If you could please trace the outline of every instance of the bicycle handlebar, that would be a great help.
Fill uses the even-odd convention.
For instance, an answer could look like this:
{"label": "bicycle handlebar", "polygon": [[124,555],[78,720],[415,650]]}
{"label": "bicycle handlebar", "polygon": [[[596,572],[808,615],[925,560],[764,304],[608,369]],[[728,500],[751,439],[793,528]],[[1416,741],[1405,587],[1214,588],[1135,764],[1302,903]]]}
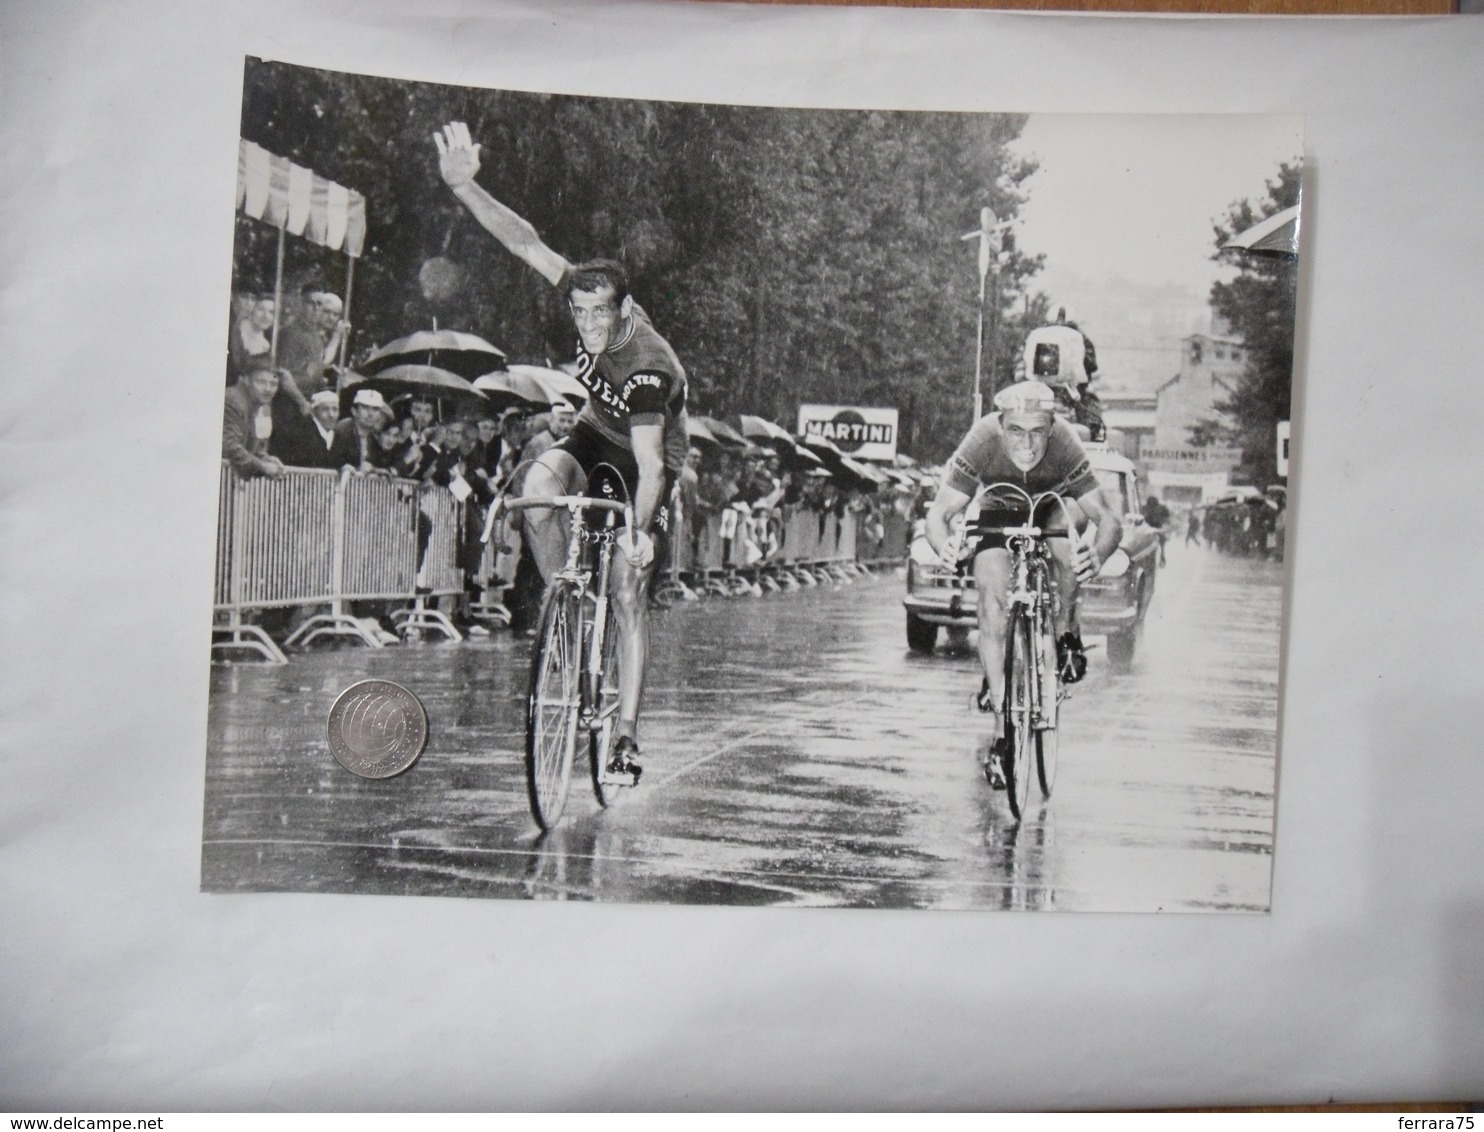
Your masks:
{"label": "bicycle handlebar", "polygon": [[575,513],[585,511],[608,511],[622,516],[626,527],[634,527],[632,506],[623,502],[586,496],[561,495],[548,497],[530,497],[511,499],[503,496],[489,509],[481,536],[481,543],[490,542],[496,526],[508,513],[536,508],[551,509],[566,509]]}
{"label": "bicycle handlebar", "polygon": [[583,510],[604,510],[626,515],[630,509],[628,505],[620,501],[584,496],[563,495],[548,497],[531,497],[503,501],[502,506],[505,511],[523,510],[533,508],[559,508]]}
{"label": "bicycle handlebar", "polygon": [[[1046,491],[1033,496],[1021,486],[1010,482],[998,482],[984,485],[978,498],[981,499],[1002,490],[1012,492],[1025,501],[1029,512],[1028,517],[1033,519],[1035,510],[1046,500],[1054,500],[1066,512],[1066,501],[1058,491]],[[1015,533],[1024,533],[1038,535],[1040,531],[1029,526]]]}

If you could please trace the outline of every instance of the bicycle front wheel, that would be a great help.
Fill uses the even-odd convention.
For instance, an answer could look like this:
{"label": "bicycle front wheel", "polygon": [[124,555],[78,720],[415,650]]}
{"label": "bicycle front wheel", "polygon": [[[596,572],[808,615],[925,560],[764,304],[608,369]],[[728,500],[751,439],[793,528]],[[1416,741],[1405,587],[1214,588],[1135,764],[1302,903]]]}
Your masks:
{"label": "bicycle front wheel", "polygon": [[603,626],[601,679],[596,686],[593,701],[594,714],[589,735],[589,760],[595,795],[602,806],[610,806],[621,786],[606,780],[605,769],[610,757],[619,708],[620,654],[615,613],[610,601]]}
{"label": "bicycle front wheel", "polygon": [[1022,611],[1012,615],[1006,642],[1004,720],[1004,740],[1001,750],[1002,767],[1010,809],[1016,818],[1022,818],[1027,808],[1034,738],[1033,716],[1035,703],[1034,670],[1031,656],[1032,638],[1029,618]]}
{"label": "bicycle front wheel", "polygon": [[527,723],[526,764],[528,794],[533,816],[543,830],[551,830],[560,820],[567,798],[578,731],[581,702],[581,596],[573,584],[559,581],[549,589],[542,605],[533,646]]}

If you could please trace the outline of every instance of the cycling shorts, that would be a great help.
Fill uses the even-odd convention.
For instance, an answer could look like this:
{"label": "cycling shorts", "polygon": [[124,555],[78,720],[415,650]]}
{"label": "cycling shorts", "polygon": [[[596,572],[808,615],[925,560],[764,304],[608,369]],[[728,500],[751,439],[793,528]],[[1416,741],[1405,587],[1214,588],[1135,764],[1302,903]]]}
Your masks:
{"label": "cycling shorts", "polygon": [[[563,451],[576,460],[587,478],[586,495],[598,498],[608,498],[632,502],[636,496],[639,476],[637,463],[632,450],[615,443],[596,430],[579,421],[570,434],[556,443],[550,451]],[[671,504],[676,474],[666,468],[662,500],[655,513],[650,532],[655,548],[655,562],[661,569],[666,563],[673,517]],[[601,526],[601,516],[594,512],[590,519]]]}

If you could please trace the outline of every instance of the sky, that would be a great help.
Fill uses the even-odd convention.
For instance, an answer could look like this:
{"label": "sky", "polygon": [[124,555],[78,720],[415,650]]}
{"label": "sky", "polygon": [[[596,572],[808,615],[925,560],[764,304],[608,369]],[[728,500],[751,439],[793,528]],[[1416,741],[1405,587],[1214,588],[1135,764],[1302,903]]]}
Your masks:
{"label": "sky", "polygon": [[1037,286],[1081,323],[1095,341],[1107,376],[1136,387],[1147,386],[1178,360],[1179,335],[1206,327],[1206,300],[1212,281],[1231,272],[1209,259],[1214,250],[1212,226],[1237,200],[1261,200],[1280,163],[1302,154],[1302,118],[1295,115],[1032,115],[1014,149],[1039,160],[1040,168],[1024,185],[1029,194],[1015,235],[1022,251],[1047,255]]}

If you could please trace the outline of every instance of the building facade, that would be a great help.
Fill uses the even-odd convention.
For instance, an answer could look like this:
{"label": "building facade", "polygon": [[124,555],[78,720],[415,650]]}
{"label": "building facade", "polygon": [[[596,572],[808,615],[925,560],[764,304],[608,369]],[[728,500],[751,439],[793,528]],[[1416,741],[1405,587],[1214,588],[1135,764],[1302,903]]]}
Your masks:
{"label": "building facade", "polygon": [[1240,448],[1193,445],[1192,430],[1203,422],[1223,419],[1216,405],[1232,396],[1246,368],[1246,348],[1241,340],[1231,335],[1229,326],[1213,314],[1210,333],[1191,334],[1182,340],[1181,370],[1157,389],[1153,433],[1144,435],[1138,456],[1149,474],[1150,490],[1169,506],[1193,506],[1209,502],[1221,495],[1229,485],[1231,471],[1241,460]]}

